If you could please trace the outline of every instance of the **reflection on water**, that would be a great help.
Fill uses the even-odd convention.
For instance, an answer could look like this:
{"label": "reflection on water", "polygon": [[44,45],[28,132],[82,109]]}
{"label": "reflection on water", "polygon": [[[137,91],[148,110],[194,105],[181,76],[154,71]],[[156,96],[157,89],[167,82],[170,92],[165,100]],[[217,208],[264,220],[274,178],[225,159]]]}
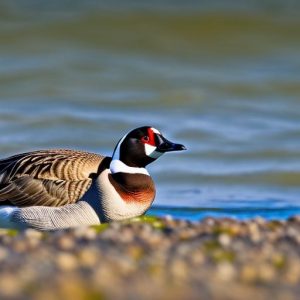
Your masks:
{"label": "reflection on water", "polygon": [[[75,2],[71,9],[67,1],[38,2],[34,1],[1,1],[0,36],[0,149],[2,157],[33,149],[62,147],[89,150],[109,155],[120,137],[131,128],[150,124],[162,130],[166,136],[187,146],[188,152],[166,155],[149,167],[157,184],[156,206],[206,208],[206,213],[220,213],[210,208],[225,210],[229,214],[241,216],[265,215],[264,210],[271,216],[287,216],[299,211],[300,203],[300,33],[299,4],[289,1],[254,1],[247,5],[236,1],[197,2],[189,0],[184,7],[180,1],[170,5],[155,1],[150,4],[127,1],[105,4],[92,1]],[[186,216],[190,211],[182,209],[171,214]],[[291,4],[298,5],[295,10]]]}

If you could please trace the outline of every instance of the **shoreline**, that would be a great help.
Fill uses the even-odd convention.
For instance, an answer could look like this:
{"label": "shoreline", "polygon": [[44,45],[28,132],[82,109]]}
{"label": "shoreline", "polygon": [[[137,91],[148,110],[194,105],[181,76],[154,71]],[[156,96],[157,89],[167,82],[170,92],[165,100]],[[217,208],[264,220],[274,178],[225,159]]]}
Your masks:
{"label": "shoreline", "polygon": [[162,218],[146,216],[132,220],[101,225],[48,232],[40,232],[29,228],[23,231],[0,229],[0,299],[54,299],[63,298],[84,299],[235,299],[291,299],[298,299],[300,291],[300,216],[295,216],[285,220],[275,220],[269,221],[262,218],[247,220],[208,217],[199,221],[174,220],[168,217]]}

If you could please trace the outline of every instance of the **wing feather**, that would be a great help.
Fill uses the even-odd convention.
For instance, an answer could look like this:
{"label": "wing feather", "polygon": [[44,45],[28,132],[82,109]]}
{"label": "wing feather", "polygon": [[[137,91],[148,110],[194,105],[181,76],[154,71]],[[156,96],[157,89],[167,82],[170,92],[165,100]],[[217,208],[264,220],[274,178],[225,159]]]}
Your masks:
{"label": "wing feather", "polygon": [[2,201],[8,201],[17,206],[45,205],[46,206],[59,206],[76,202],[81,198],[91,185],[93,175],[97,174],[100,166],[105,157],[96,154],[81,151],[65,150],[57,149],[59,150],[44,150],[25,153],[9,157],[0,161],[0,206]]}

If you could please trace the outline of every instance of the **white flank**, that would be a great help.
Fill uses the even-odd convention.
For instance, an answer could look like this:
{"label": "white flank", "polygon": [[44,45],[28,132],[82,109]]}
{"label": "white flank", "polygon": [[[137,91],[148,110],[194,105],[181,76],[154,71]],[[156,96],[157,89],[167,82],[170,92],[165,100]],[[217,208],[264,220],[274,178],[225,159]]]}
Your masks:
{"label": "white flank", "polygon": [[156,159],[160,157],[163,153],[161,152],[156,151],[156,146],[148,145],[150,144],[145,144],[145,151],[146,155],[154,159]]}
{"label": "white flank", "polygon": [[144,174],[150,176],[148,172],[145,168],[131,167],[127,166],[126,164],[121,161],[117,159],[113,159],[110,164],[110,170],[112,174],[122,172],[122,173],[139,174]]}

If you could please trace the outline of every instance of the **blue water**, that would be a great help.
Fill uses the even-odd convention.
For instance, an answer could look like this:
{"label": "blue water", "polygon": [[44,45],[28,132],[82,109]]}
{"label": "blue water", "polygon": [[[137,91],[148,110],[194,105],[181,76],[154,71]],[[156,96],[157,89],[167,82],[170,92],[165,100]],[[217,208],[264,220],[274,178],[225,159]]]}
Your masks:
{"label": "blue water", "polygon": [[270,208],[266,207],[260,208],[249,207],[237,208],[226,207],[214,208],[205,207],[203,208],[179,207],[175,207],[153,206],[147,213],[147,215],[151,215],[163,217],[171,217],[174,219],[183,219],[193,221],[197,221],[207,217],[226,218],[230,218],[244,220],[256,218],[258,217],[267,219],[268,220],[284,220],[292,216],[300,214],[300,206],[292,207]]}
{"label": "blue water", "polygon": [[52,148],[80,149],[110,155],[117,141],[130,129],[149,124],[161,130],[167,138],[186,145],[188,151],[163,156],[148,168],[156,183],[157,196],[150,213],[195,219],[210,215],[243,218],[262,216],[268,218],[285,218],[300,211],[300,2],[277,0],[251,1],[160,1],[114,1],[105,3],[101,1],[76,1],[70,6],[70,1],[10,1],[0,2],[0,156],[4,157],[29,150]]}

